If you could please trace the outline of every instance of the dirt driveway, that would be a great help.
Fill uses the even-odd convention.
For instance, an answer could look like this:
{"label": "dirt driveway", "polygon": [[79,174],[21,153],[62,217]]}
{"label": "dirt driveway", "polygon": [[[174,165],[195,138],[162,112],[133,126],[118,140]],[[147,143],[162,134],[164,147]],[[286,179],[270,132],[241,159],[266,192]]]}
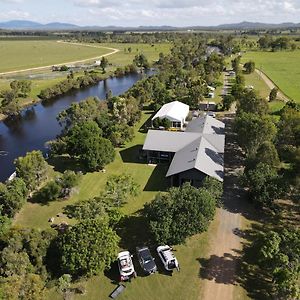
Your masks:
{"label": "dirt driveway", "polygon": [[217,231],[215,235],[211,237],[211,248],[209,254],[209,258],[200,262],[201,265],[200,276],[204,281],[203,292],[198,300],[230,300],[237,299],[234,293],[237,284],[236,271],[240,259],[239,254],[242,247],[242,238],[240,233],[242,229],[245,210],[244,205],[248,205],[244,202],[245,195],[244,191],[239,187],[238,173],[241,169],[242,165],[242,156],[240,150],[235,141],[235,137],[232,131],[233,114],[228,116],[223,120],[226,124],[225,168],[224,191],[223,199],[224,207],[217,210]]}

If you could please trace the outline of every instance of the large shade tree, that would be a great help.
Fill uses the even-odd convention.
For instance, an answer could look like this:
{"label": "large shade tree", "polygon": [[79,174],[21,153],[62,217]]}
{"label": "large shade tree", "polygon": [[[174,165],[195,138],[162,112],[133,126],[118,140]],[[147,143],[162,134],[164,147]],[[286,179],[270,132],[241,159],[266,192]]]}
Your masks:
{"label": "large shade tree", "polygon": [[110,266],[111,262],[115,260],[117,254],[119,238],[115,231],[111,228],[108,223],[100,219],[88,219],[81,222],[70,228],[63,234],[59,237],[58,244],[58,248],[60,255],[60,261],[61,271],[64,273],[71,274],[77,276],[98,274],[102,271]]}
{"label": "large shade tree", "polygon": [[209,223],[214,217],[216,206],[216,200],[212,194],[205,188],[201,189],[194,188],[189,184],[185,184],[180,188],[172,188],[166,193],[159,193],[151,203],[145,205],[144,211],[149,223],[150,229],[157,243],[165,243],[176,244],[183,243],[187,237],[205,231],[208,227]]}

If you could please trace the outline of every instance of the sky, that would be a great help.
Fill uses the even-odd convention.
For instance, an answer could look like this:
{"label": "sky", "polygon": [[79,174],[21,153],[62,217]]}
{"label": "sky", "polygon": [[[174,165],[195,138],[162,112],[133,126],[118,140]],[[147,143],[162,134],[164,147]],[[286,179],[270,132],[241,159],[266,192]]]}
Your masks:
{"label": "sky", "polygon": [[11,20],[30,20],[43,23],[56,22],[64,22],[87,26],[95,25],[102,26],[116,25],[117,26],[156,26],[160,25],[181,26],[207,26],[240,22],[246,21],[272,23],[291,22],[300,23],[300,0],[0,0],[0,22]]}

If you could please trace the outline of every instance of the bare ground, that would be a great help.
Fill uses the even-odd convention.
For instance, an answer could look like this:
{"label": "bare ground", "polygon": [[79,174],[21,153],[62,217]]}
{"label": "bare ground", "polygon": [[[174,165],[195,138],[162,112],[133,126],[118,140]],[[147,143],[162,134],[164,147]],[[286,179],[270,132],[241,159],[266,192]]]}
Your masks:
{"label": "bare ground", "polygon": [[234,114],[230,114],[225,118],[226,128],[225,165],[224,192],[223,199],[224,207],[217,210],[218,227],[217,232],[211,239],[211,248],[208,259],[200,259],[200,276],[204,281],[203,293],[199,299],[206,300],[227,300],[236,299],[237,274],[237,267],[239,266],[243,237],[242,231],[243,227],[243,218],[249,218],[249,213],[250,209],[249,205],[245,199],[245,193],[239,184],[239,171],[241,170],[243,161],[241,151],[235,141],[235,136],[232,132],[232,125]]}

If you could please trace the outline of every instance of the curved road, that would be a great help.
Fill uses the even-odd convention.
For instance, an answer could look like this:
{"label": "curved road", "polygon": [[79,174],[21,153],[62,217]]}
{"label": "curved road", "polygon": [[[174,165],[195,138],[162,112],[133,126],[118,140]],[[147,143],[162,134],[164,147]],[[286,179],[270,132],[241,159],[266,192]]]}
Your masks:
{"label": "curved road", "polygon": [[[100,59],[100,58],[112,55],[120,51],[119,49],[112,48],[100,46],[90,45],[78,43],[74,43],[61,41],[56,41],[59,43],[63,43],[73,45],[77,45],[82,46],[95,48],[112,50],[113,51],[108,53],[100,56],[74,61],[55,64],[57,66],[61,66],[67,64],[74,64],[81,63],[93,60]],[[4,72],[0,73],[0,76],[3,75],[15,74],[23,72],[33,71],[40,70],[50,69],[54,64],[50,65],[40,67],[36,67],[25,69],[13,71]]]}

